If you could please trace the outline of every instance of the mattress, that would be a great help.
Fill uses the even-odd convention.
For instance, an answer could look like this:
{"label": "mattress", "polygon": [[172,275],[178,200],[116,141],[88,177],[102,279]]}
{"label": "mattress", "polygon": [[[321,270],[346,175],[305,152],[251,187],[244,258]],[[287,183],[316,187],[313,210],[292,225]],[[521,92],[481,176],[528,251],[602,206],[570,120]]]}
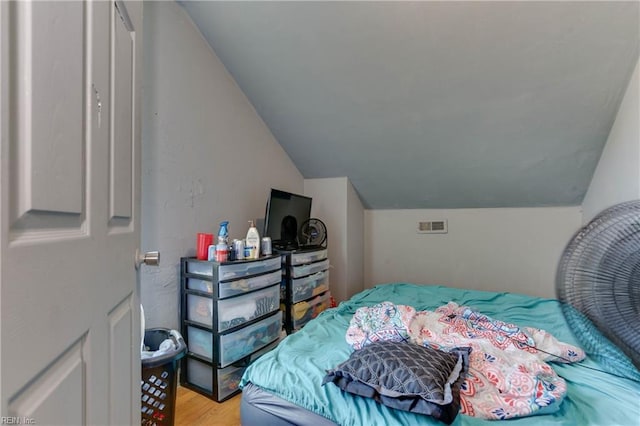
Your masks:
{"label": "mattress", "polygon": [[[352,316],[358,308],[388,301],[412,306],[419,310],[433,310],[452,301],[472,308],[497,319],[518,325],[544,329],[563,342],[580,346],[580,340],[573,335],[564,318],[559,301],[508,293],[496,293],[437,286],[396,283],[377,286],[356,295],[336,308],[325,311],[301,330],[283,340],[276,349],[266,354],[247,368],[240,383],[241,388],[254,389],[243,396],[243,424],[256,424],[261,413],[276,412],[289,424],[318,424],[318,417],[339,425],[376,425],[443,424],[431,417],[387,408],[370,399],[345,393],[332,384],[321,385],[325,372],[347,359],[353,350],[345,340],[345,334]],[[601,344],[596,349],[589,349],[586,360],[576,364],[551,364],[555,371],[567,382],[567,393],[557,412],[508,420],[510,424],[518,426],[547,424],[560,425],[640,425],[640,373],[620,350],[604,338],[594,328],[590,331]],[[453,425],[488,425],[496,422],[459,414]],[[272,418],[264,424],[277,424]],[[297,416],[286,414],[288,409]]]}
{"label": "mattress", "polygon": [[276,396],[249,382],[244,386],[240,408],[241,412],[242,424],[247,426],[252,425],[287,426],[293,425],[300,426],[334,426],[335,423],[321,416]]}

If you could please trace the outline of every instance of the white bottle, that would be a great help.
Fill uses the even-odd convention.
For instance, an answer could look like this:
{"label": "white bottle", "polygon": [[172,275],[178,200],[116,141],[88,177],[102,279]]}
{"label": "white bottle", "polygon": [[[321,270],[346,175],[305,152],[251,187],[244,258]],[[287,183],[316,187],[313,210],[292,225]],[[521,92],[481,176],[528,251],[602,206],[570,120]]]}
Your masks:
{"label": "white bottle", "polygon": [[248,251],[250,255],[249,258],[254,259],[258,259],[260,252],[260,236],[256,227],[255,226],[253,221],[249,221],[250,225],[249,229],[246,236],[246,246],[249,250]]}

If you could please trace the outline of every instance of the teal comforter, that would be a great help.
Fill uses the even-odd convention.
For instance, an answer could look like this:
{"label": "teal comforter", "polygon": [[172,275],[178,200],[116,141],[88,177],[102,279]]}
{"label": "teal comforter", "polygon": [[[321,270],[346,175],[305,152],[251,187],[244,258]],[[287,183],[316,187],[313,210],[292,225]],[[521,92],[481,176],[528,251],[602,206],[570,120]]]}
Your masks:
{"label": "teal comforter", "polygon": [[[342,425],[437,425],[442,423],[430,417],[391,409],[366,398],[351,395],[330,384],[321,386],[325,371],[346,360],[352,351],[344,338],[350,319],[358,308],[386,301],[413,306],[418,310],[432,310],[451,301],[470,307],[492,317],[521,326],[541,328],[551,333],[560,341],[581,346],[568,327],[558,301],[508,293],[498,293],[433,286],[399,283],[382,285],[358,294],[338,307],[324,312],[300,331],[284,339],[276,349],[266,354],[249,366],[242,378],[241,387],[249,381],[273,394]],[[579,364],[551,364],[557,373],[567,381],[567,395],[556,413],[508,420],[513,426],[540,425],[610,425],[631,426],[640,425],[640,374],[624,354],[592,328],[590,339],[600,342],[596,351],[587,351],[587,358]],[[459,414],[453,425],[488,425],[496,422]]]}

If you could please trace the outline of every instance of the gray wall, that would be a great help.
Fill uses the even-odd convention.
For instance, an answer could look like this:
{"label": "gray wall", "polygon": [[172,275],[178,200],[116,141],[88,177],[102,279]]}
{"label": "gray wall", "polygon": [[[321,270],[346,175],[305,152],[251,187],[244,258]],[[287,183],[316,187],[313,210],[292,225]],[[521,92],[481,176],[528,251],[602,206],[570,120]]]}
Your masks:
{"label": "gray wall", "polygon": [[[314,214],[327,222],[330,236],[331,289],[338,300],[343,300],[363,288],[390,281],[407,281],[553,296],[553,278],[559,254],[581,222],[580,208],[419,210],[363,210],[358,195],[346,178],[304,180],[219,60],[180,6],[173,2],[146,2],[145,9],[143,102],[143,190],[142,250],[161,250],[162,260],[160,268],[144,267],[141,274],[141,300],[145,307],[148,326],[178,327],[179,257],[195,254],[195,236],[197,232],[216,232],[220,220],[231,220],[231,238],[245,236],[247,220],[262,217],[269,188],[273,187],[314,196]],[[636,69],[600,163],[583,204],[585,221],[602,208],[626,198],[638,198],[640,153],[638,135],[638,73]],[[449,218],[450,233],[446,236],[415,234],[417,220]]]}
{"label": "gray wall", "polygon": [[602,210],[615,204],[640,198],[640,65],[640,61],[636,66],[602,154],[583,202],[583,223],[587,223]]}
{"label": "gray wall", "polygon": [[248,219],[263,218],[269,189],[275,187],[299,193],[303,193],[303,178],[189,18],[178,4],[171,2],[145,2],[143,103],[142,250],[161,250],[161,266],[157,268],[143,267],[140,277],[141,299],[146,314],[147,326],[178,327],[179,257],[195,255],[196,232],[216,232],[221,220],[230,220],[230,237],[235,238],[246,235]]}
{"label": "gray wall", "polygon": [[346,296],[350,297],[365,288],[364,281],[364,253],[365,249],[364,244],[364,209],[359,195],[354,188],[351,182],[347,178],[346,185],[347,211],[346,219],[347,251],[347,283]]}
{"label": "gray wall", "polygon": [[374,209],[578,206],[582,202],[639,53],[639,2],[509,1],[389,1],[385,2],[305,1],[185,1],[183,5],[306,178],[348,176],[367,208]]}
{"label": "gray wall", "polygon": [[312,209],[312,216],[320,219],[326,224],[328,233],[328,253],[331,267],[330,272],[330,288],[332,295],[338,302],[346,300],[358,292],[364,289],[364,224],[364,208],[348,177],[335,178],[308,179],[304,181],[304,194],[313,198]]}
{"label": "gray wall", "polygon": [[[439,209],[365,210],[365,287],[369,288],[382,283],[401,281],[422,284],[439,284],[455,287],[491,291],[506,291],[544,297],[555,297],[555,274],[561,253],[581,223],[581,211],[579,206],[565,207],[523,208]],[[448,234],[417,234],[418,221],[448,220]]]}

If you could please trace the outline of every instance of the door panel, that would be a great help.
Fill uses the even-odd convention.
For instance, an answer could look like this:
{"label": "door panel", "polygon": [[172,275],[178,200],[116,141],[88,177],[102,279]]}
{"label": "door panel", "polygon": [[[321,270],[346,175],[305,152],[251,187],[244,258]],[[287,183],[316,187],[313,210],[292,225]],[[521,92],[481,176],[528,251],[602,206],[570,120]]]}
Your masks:
{"label": "door panel", "polygon": [[[46,371],[39,375],[36,381],[28,385],[9,405],[9,416],[14,416],[22,418],[41,419],[58,418],[65,423],[58,424],[79,425],[85,421],[85,407],[84,390],[87,385],[86,381],[85,364],[83,357],[83,351],[85,339],[84,338],[74,344],[57,360],[51,365],[47,367]],[[56,413],[60,408],[64,408],[64,418],[59,418]]]}
{"label": "door panel", "polygon": [[[86,148],[82,122],[75,117],[82,117],[84,106],[83,84],[86,55],[82,39],[87,17],[83,3],[71,2],[56,6],[52,3],[44,3],[35,7],[29,2],[18,2],[9,10],[15,18],[11,21],[16,53],[13,61],[9,62],[8,74],[12,76],[13,91],[9,101],[10,122],[14,124],[10,138],[11,166],[12,221],[10,231],[14,240],[47,238],[47,234],[38,231],[55,229],[56,238],[62,233],[77,236],[83,232],[85,179],[84,155]],[[46,19],[55,9],[60,14],[59,19]],[[42,48],[49,42],[51,47]]]}
{"label": "door panel", "polygon": [[[21,186],[17,203],[19,216],[32,210],[80,214],[83,210],[83,170],[82,163],[84,144],[82,121],[77,119],[83,115],[83,85],[84,73],[85,53],[83,43],[83,34],[85,22],[84,4],[80,2],[70,2],[61,4],[49,3],[38,4],[36,8],[30,2],[19,2],[15,7],[16,19],[14,25],[18,47],[16,65],[18,90],[15,99],[18,125],[16,139],[21,179],[17,184]],[[56,19],[46,19],[51,14],[55,14]]]}
{"label": "door panel", "polygon": [[[0,413],[32,418],[37,424],[139,424],[140,370],[140,311],[134,255],[139,243],[140,171],[139,76],[132,73],[139,68],[142,3],[118,3],[98,1],[44,2],[0,2],[0,87],[2,94],[0,109],[0,207],[1,213],[0,254]],[[124,28],[118,10],[133,18]]]}
{"label": "door panel", "polygon": [[133,143],[133,94],[132,90],[134,78],[133,60],[134,44],[131,33],[129,18],[123,17],[118,8],[113,7],[113,28],[111,41],[112,51],[112,82],[111,89],[113,128],[111,141],[110,196],[110,220],[130,219],[132,207],[132,187],[133,179],[132,175]]}
{"label": "door panel", "polygon": [[132,332],[134,325],[134,296],[130,295],[109,314],[109,342],[110,352],[109,363],[110,375],[109,397],[110,401],[109,408],[109,425],[124,425],[130,423],[132,416],[131,410],[123,409],[131,407],[132,393],[130,379],[134,374],[130,354],[118,348],[136,347],[133,341]]}

